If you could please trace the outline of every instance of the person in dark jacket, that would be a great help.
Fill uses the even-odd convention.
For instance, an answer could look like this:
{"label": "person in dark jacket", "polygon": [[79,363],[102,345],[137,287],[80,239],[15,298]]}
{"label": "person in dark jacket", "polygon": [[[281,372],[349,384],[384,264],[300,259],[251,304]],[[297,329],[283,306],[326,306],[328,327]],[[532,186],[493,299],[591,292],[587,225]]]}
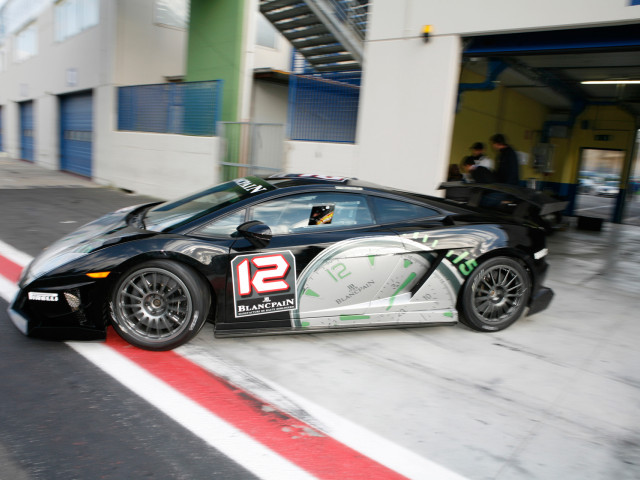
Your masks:
{"label": "person in dark jacket", "polygon": [[508,184],[519,186],[519,165],[516,153],[511,146],[507,144],[504,135],[499,133],[492,136],[490,140],[494,149],[497,151],[497,168],[495,172],[496,182]]}

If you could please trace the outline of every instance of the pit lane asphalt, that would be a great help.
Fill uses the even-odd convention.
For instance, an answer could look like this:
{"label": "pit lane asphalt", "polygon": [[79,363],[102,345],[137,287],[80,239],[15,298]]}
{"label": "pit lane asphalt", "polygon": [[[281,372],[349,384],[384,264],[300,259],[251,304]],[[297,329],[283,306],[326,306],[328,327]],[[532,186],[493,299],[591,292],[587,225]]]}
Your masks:
{"label": "pit lane asphalt", "polygon": [[[640,229],[606,224],[603,232],[578,232],[573,226],[549,239],[551,273],[546,283],[557,293],[549,309],[533,317],[523,319],[507,330],[494,334],[477,334],[459,326],[286,337],[259,337],[215,342],[215,349],[210,349],[210,328],[184,347],[183,354],[215,355],[286,388],[394,442],[473,479],[640,479],[640,323],[637,321],[638,298],[640,298]],[[78,358],[63,345],[23,338],[11,325],[0,330],[0,345],[6,338],[33,361],[27,365],[0,346],[0,363],[19,364],[21,375],[43,362],[53,365],[33,382],[40,389],[29,398],[41,400],[48,392],[71,389],[72,381],[77,375],[88,385],[89,393],[75,397],[98,400],[103,396],[119,406],[110,409],[107,401],[98,405],[108,422],[94,430],[121,428],[104,442],[106,450],[121,456],[125,467],[108,471],[111,456],[98,450],[90,460],[100,465],[107,478],[131,478],[125,465],[131,465],[132,472],[146,472],[155,478],[173,478],[163,462],[142,463],[149,470],[135,470],[138,455],[124,456],[138,442],[161,444],[174,438],[164,427],[176,428],[168,418],[151,411],[150,433],[134,425],[152,409],[90,366],[78,367]],[[141,203],[137,197],[104,188],[98,193],[86,185],[56,186],[47,181],[29,182],[30,192],[6,194],[0,174],[0,238],[33,256],[42,247],[81,224],[122,205]],[[31,446],[29,430],[46,423],[43,413],[39,421],[28,421],[27,411],[47,409],[55,419],[59,402],[54,399],[47,405],[0,405],[2,432],[5,417],[18,425],[14,438],[0,432],[0,463],[7,465],[7,478],[18,478],[9,472],[22,472],[37,478],[98,478],[94,463],[82,472],[50,474],[61,463],[64,466],[83,462],[82,444],[61,460],[59,442],[85,441],[82,433],[100,416],[80,401],[79,410],[88,410],[88,418],[74,413],[59,426],[64,434],[48,440],[59,450],[51,457],[19,456]],[[7,209],[14,207],[4,201],[34,202],[8,223]],[[183,465],[180,452],[172,457],[186,479],[194,457],[187,457]],[[30,210],[55,201],[55,189],[61,190],[57,208],[45,206],[41,217]],[[47,353],[62,350],[73,359],[57,369],[58,358]],[[3,397],[10,398],[15,384],[0,384]],[[205,465],[216,465],[217,459],[195,454]],[[104,204],[110,196],[122,197],[122,203]],[[0,300],[0,323],[8,323]],[[13,418],[15,410],[27,418],[21,422]],[[97,199],[83,219],[83,209]],[[78,425],[76,433],[68,433],[71,424]],[[208,478],[212,475],[193,474],[191,478]],[[123,453],[112,442],[123,443]],[[161,449],[161,460],[171,453]],[[0,382],[6,377],[0,366]]]}
{"label": "pit lane asphalt", "polygon": [[[154,408],[72,350],[64,343],[41,341],[25,337],[12,325],[6,313],[7,303],[0,298],[0,474],[0,478],[16,480],[27,479],[115,479],[130,478],[185,479],[205,478],[248,479],[256,477]],[[14,163],[12,178],[0,178],[0,239],[31,255],[35,255],[53,241],[101,215],[125,206],[147,202],[151,199],[108,188],[99,188],[81,179],[63,176],[63,182],[52,182],[47,171],[36,176],[21,176],[20,172],[31,167]]]}
{"label": "pit lane asphalt", "polygon": [[201,478],[248,479],[256,478],[252,474],[181,427],[76,353],[64,343],[41,341],[25,337],[17,331],[6,316],[7,303],[0,299],[0,389],[2,396],[0,403],[0,479],[41,479],[45,480],[149,478],[160,479],[197,479]]}

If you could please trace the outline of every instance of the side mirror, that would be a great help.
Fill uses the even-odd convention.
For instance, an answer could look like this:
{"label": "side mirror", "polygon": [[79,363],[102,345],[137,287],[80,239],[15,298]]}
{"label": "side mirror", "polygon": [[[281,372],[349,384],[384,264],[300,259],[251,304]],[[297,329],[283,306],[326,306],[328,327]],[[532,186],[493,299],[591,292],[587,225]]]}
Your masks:
{"label": "side mirror", "polygon": [[272,237],[271,229],[265,223],[255,220],[244,223],[238,226],[237,230],[241,236],[245,238],[256,248],[264,248],[269,244]]}

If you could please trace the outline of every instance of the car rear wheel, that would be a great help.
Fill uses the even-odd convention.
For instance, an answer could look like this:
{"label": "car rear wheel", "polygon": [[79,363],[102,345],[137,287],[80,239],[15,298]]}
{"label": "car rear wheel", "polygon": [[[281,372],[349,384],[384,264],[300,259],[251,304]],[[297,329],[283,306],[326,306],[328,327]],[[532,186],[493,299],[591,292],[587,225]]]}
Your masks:
{"label": "car rear wheel", "polygon": [[169,350],[185,343],[197,334],[206,321],[211,300],[209,291],[193,269],[173,261],[159,260],[144,263],[136,266],[123,275],[113,289],[110,305],[111,321],[117,333],[129,343],[148,350]]}
{"label": "car rear wheel", "polygon": [[484,262],[473,272],[464,285],[462,293],[460,319],[464,324],[475,330],[482,331],[498,331],[508,327],[521,316],[527,304],[530,294],[530,281],[529,276],[523,266],[516,260],[506,257],[495,257]]}

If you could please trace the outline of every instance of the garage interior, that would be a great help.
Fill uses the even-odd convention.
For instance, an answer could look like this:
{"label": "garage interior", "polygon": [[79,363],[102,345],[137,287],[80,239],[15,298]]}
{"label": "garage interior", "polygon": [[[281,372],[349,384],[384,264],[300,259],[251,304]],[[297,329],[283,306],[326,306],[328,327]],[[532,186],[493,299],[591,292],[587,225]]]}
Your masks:
{"label": "garage interior", "polygon": [[[486,143],[493,130],[504,132],[516,150],[533,152],[527,167],[521,169],[521,178],[537,188],[550,191],[570,201],[566,214],[599,217],[607,221],[640,225],[640,212],[635,205],[640,175],[638,163],[637,131],[640,125],[640,29],[637,24],[613,26],[465,37],[458,106],[450,163],[457,163],[468,151],[469,145],[478,140]],[[486,110],[489,103],[493,121],[487,122],[478,115],[479,110]],[[488,149],[489,156],[495,153]]]}

